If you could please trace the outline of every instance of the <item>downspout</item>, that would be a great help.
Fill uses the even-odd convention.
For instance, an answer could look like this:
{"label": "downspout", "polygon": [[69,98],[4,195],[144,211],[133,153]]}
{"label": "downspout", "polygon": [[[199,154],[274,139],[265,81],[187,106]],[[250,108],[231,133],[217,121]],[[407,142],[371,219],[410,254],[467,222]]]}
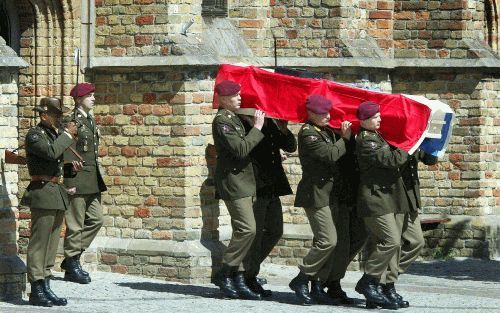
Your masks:
{"label": "downspout", "polygon": [[95,0],[82,0],[82,15],[81,20],[82,30],[81,34],[82,36],[81,40],[82,48],[82,69],[84,73],[86,69],[91,68],[91,52],[93,51],[91,45],[94,42],[93,37],[92,26],[95,20],[94,16]]}

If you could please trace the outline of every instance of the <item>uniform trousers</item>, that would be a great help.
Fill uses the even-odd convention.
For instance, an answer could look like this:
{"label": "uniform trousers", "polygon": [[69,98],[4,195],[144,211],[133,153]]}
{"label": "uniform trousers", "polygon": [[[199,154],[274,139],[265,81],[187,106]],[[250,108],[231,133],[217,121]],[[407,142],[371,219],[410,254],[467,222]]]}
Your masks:
{"label": "uniform trousers", "polygon": [[251,196],[234,200],[224,200],[225,203],[231,218],[232,232],[232,237],[224,253],[222,263],[232,267],[238,267],[238,271],[245,271],[246,269],[243,261],[247,255],[253,243],[256,233],[256,223],[253,210],[253,205],[256,199],[257,198]]}
{"label": "uniform trousers", "polygon": [[326,282],[329,283],[340,280],[344,278],[347,268],[352,260],[356,257],[366,242],[367,234],[363,219],[358,217],[354,209],[345,208],[332,215],[334,219],[337,231],[337,244],[333,252],[330,260],[331,264],[330,267],[331,269]]}
{"label": "uniform trousers", "polygon": [[93,193],[95,194],[78,195],[70,196],[70,206],[66,212],[65,216],[66,226],[67,226],[64,244],[64,257],[71,257],[80,254],[88,248],[98,233],[103,223],[103,215],[101,203],[101,193]]}
{"label": "uniform trousers", "polygon": [[246,277],[256,277],[260,270],[260,265],[266,258],[280,239],[283,233],[283,221],[282,206],[279,197],[269,196],[257,196],[256,200],[253,206],[253,210],[256,224],[256,234],[251,248],[247,256],[244,261],[246,273]]}
{"label": "uniform trousers", "polygon": [[64,210],[52,210],[31,208],[31,233],[27,253],[27,279],[31,283],[45,278],[51,276],[51,270],[54,265],[60,236],[60,232],[64,215]]}
{"label": "uniform trousers", "polygon": [[[396,220],[402,232],[400,257],[398,261],[394,260],[390,262],[388,270],[385,276],[385,283],[393,283],[397,282],[399,274],[404,273],[408,268],[418,257],[425,244],[425,239],[424,239],[419,217],[417,211],[412,211],[405,214],[398,214]],[[384,280],[382,276],[382,283]]]}
{"label": "uniform trousers", "polygon": [[401,230],[397,221],[403,214],[398,214],[390,213],[386,215],[365,217],[363,219],[368,232],[368,239],[366,253],[366,260],[364,264],[364,270],[366,274],[380,280],[388,268],[397,268],[397,262],[400,256]]}
{"label": "uniform trousers", "polygon": [[341,224],[337,225],[334,220],[334,215],[337,219],[339,217],[337,209],[329,206],[327,206],[320,208],[304,208],[306,214],[313,233],[313,241],[312,246],[308,253],[303,259],[302,265],[298,265],[301,272],[316,279],[320,279],[322,281],[326,281],[330,273],[332,264],[330,261],[331,255],[337,244],[337,227],[341,227],[341,231],[344,231]]}

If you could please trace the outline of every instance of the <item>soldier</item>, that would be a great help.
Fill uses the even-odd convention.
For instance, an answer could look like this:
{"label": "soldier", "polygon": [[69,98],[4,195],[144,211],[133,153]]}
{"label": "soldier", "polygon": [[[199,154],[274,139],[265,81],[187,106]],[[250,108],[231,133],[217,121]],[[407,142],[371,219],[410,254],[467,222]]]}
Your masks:
{"label": "soldier", "polygon": [[245,268],[243,261],[248,253],[256,234],[256,225],[253,210],[256,194],[256,183],[250,156],[250,151],[265,137],[261,131],[264,121],[264,113],[257,109],[255,113],[253,127],[246,134],[244,126],[239,118],[234,113],[240,106],[241,98],[239,93],[240,85],[232,81],[225,80],[215,85],[215,91],[218,97],[220,107],[212,123],[212,132],[217,153],[217,163],[214,178],[217,195],[224,201],[231,217],[231,222],[233,230],[231,239],[223,255],[222,267],[215,280],[215,284],[219,286],[225,297],[232,298],[261,299],[261,295],[249,289],[245,281]]}
{"label": "soldier", "polygon": [[[248,287],[254,292],[259,294],[263,297],[269,297],[273,293],[269,290],[264,290],[258,281],[257,276],[260,270],[260,264],[264,261],[283,234],[283,217],[280,196],[293,194],[282,165],[282,157],[280,149],[290,153],[296,151],[297,143],[293,134],[287,127],[287,121],[266,118],[262,130],[265,138],[250,152],[256,183],[257,196],[253,208],[256,225],[256,236],[248,254],[244,261],[245,263],[246,275],[245,279]],[[239,117],[243,121],[246,131],[250,131],[253,125],[253,119],[245,115]]]}
{"label": "soldier", "polygon": [[401,231],[396,221],[409,210],[404,184],[399,169],[408,159],[408,153],[400,149],[392,147],[378,134],[377,130],[380,126],[380,120],[379,105],[373,102],[368,101],[360,104],[356,115],[361,122],[361,128],[357,139],[356,152],[360,170],[360,182],[357,207],[358,215],[363,218],[368,232],[369,240],[367,246],[367,256],[364,268],[364,275],[357,284],[355,290],[365,296],[367,308],[374,308],[378,306],[389,309],[399,309],[399,304],[384,296],[379,281],[391,262],[398,261],[401,237]]}
{"label": "soldier", "polygon": [[[299,266],[300,273],[288,284],[303,304],[310,305],[315,301],[329,303],[329,299],[322,289],[322,283],[328,279],[331,269],[331,255],[337,243],[337,233],[344,230],[337,219],[339,217],[338,194],[340,189],[339,172],[337,161],[346,153],[346,144],[349,140],[351,135],[351,123],[345,120],[342,124],[340,136],[336,135],[331,129],[327,127],[330,119],[331,101],[320,95],[310,95],[305,102],[308,113],[308,120],[302,127],[298,135],[299,157],[302,168],[302,178],[298,185],[294,206],[303,207],[308,218],[314,237],[312,246],[309,252],[303,259],[303,264]],[[309,293],[308,283],[311,279],[311,293]]]}
{"label": "soldier", "polygon": [[71,122],[66,124],[62,133],[58,132],[61,122],[63,112],[70,111],[63,107],[59,99],[55,98],[43,98],[34,109],[38,113],[41,120],[38,125],[29,129],[26,138],[27,165],[31,181],[23,196],[21,204],[29,206],[31,211],[31,233],[27,253],[27,276],[31,286],[31,292],[29,299],[30,305],[50,307],[54,305],[63,306],[67,304],[67,299],[58,297],[51,289],[50,285],[51,269],[54,264],[59,240],[59,236],[65,210],[69,207],[69,203],[67,193],[75,190],[66,190],[61,184],[61,178],[63,171],[63,152],[69,148],[76,138],[77,130],[75,123]]}
{"label": "soldier", "polygon": [[400,169],[410,207],[410,211],[403,215],[397,215],[397,222],[402,232],[401,241],[402,242],[400,259],[391,262],[385,277],[385,282],[382,286],[385,296],[391,300],[397,302],[400,307],[409,307],[409,302],[404,300],[396,291],[395,284],[400,274],[405,272],[408,268],[419,255],[425,243],[418,213],[419,209],[421,209],[420,186],[418,175],[418,162],[421,161],[426,165],[433,165],[437,163],[438,158],[418,149]]}
{"label": "soldier", "polygon": [[[82,171],[75,173],[65,167],[64,183],[67,188],[76,187],[76,193],[70,196],[70,207],[65,216],[67,228],[64,243],[64,254],[65,258],[61,264],[61,268],[65,270],[64,280],[84,284],[90,283],[91,279],[88,273],[82,269],[80,262],[81,254],[88,248],[103,224],[103,216],[101,202],[101,192],[107,190],[100,171],[98,161],[99,132],[95,120],[90,113],[94,106],[94,92],[95,88],[92,84],[82,83],[74,87],[70,93],[75,102],[75,110],[68,118],[75,118],[78,125],[78,140],[76,144],[76,149],[83,158],[84,162]],[[66,151],[65,160],[75,161],[74,156]]]}

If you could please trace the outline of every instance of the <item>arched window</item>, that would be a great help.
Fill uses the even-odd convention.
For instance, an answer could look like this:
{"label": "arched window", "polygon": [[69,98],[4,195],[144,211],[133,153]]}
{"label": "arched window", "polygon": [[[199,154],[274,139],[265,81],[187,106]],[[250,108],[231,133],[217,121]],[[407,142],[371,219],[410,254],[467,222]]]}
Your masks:
{"label": "arched window", "polygon": [[203,0],[202,3],[202,16],[213,16],[226,17],[227,15],[227,0]]}
{"label": "arched window", "polygon": [[6,42],[7,45],[11,47],[14,51],[19,52],[19,26],[16,5],[15,7],[14,1],[0,0],[0,36],[2,36]]}
{"label": "arched window", "polygon": [[6,1],[4,0],[0,0],[0,16],[3,18],[0,18],[0,36],[2,36],[8,46],[10,46],[11,38],[9,22],[8,14],[6,6]]}
{"label": "arched window", "polygon": [[498,53],[498,14],[497,9],[495,3],[491,0],[484,0],[484,38],[487,43],[492,49]]}

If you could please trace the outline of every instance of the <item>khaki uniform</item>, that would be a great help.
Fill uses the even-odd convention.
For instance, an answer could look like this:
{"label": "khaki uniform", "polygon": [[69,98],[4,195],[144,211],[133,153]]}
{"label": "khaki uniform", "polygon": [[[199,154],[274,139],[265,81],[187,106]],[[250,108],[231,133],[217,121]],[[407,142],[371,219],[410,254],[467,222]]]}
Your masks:
{"label": "khaki uniform", "polygon": [[[64,244],[64,253],[65,257],[71,257],[80,254],[88,248],[98,233],[103,223],[103,218],[102,207],[100,201],[102,192],[107,190],[100,171],[98,160],[98,150],[100,135],[94,118],[78,109],[76,111],[76,119],[79,124],[76,146],[77,152],[81,155],[85,162],[82,170],[76,173],[71,171],[71,166],[65,167],[64,180],[65,186],[69,188],[76,187],[76,193],[70,197],[71,206],[65,215],[67,229]],[[64,155],[66,162],[77,160],[74,154],[68,151]],[[71,119],[75,116],[72,112],[66,119]]]}
{"label": "khaki uniform", "polygon": [[242,262],[249,250],[256,234],[256,225],[253,210],[256,194],[256,182],[250,156],[250,152],[264,137],[263,133],[256,128],[252,128],[247,135],[241,120],[231,111],[221,108],[217,113],[212,124],[212,132],[217,155],[217,163],[214,177],[217,196],[225,202],[229,212],[233,229],[232,237],[223,256],[223,263],[231,267],[238,267],[242,271],[246,270]]}
{"label": "khaki uniform", "polygon": [[333,264],[329,261],[333,251],[337,244],[337,233],[344,230],[336,217],[341,216],[338,200],[340,188],[340,174],[337,161],[346,153],[346,141],[336,136],[328,127],[320,128],[307,121],[302,127],[298,135],[299,157],[302,168],[302,177],[298,185],[294,206],[303,207],[308,218],[313,234],[313,244],[309,252],[303,259],[303,264],[299,266],[302,273],[325,282],[328,278]]}
{"label": "khaki uniform", "polygon": [[[433,165],[437,163],[438,158],[427,154],[419,149],[414,155],[410,156],[408,161],[400,169],[409,203],[411,211],[398,218],[398,227],[400,227],[402,232],[401,252],[397,267],[389,267],[386,277],[386,282],[393,283],[397,281],[399,274],[404,273],[408,268],[418,257],[425,243],[418,214],[418,210],[421,209],[420,186],[418,175],[418,162],[421,161],[427,165]],[[394,260],[391,265],[396,263]]]}
{"label": "khaki uniform", "polygon": [[54,130],[40,123],[28,131],[26,138],[26,149],[28,170],[32,180],[25,192],[21,201],[22,205],[30,206],[31,212],[31,232],[27,255],[28,282],[35,282],[51,275],[51,269],[54,265],[59,239],[59,235],[65,210],[70,206],[65,188],[58,182],[51,181],[50,177],[62,177],[64,160],[63,153],[74,142],[70,135],[64,133],[60,135]]}
{"label": "khaki uniform", "polygon": [[[367,256],[365,264],[365,273],[379,280],[388,267],[390,262],[394,262],[399,259],[401,236],[401,229],[398,225],[397,220],[409,211],[409,207],[404,184],[399,169],[408,159],[408,155],[405,151],[391,147],[378,133],[362,129],[356,139],[356,153],[360,170],[360,182],[357,205],[358,215],[363,217],[369,236],[367,247]],[[391,267],[396,265],[391,263]]]}
{"label": "khaki uniform", "polygon": [[[288,129],[284,132],[280,131],[275,121],[271,119],[266,118],[262,131],[265,137],[250,153],[256,182],[256,192],[257,196],[253,207],[253,211],[256,223],[256,235],[251,248],[247,256],[244,261],[247,277],[256,277],[260,270],[260,265],[270,253],[283,234],[283,222],[282,207],[279,196],[293,194],[282,165],[280,148],[287,152],[294,152],[298,146],[295,137]],[[253,118],[248,116],[241,116],[246,131],[250,131],[253,124]]]}

